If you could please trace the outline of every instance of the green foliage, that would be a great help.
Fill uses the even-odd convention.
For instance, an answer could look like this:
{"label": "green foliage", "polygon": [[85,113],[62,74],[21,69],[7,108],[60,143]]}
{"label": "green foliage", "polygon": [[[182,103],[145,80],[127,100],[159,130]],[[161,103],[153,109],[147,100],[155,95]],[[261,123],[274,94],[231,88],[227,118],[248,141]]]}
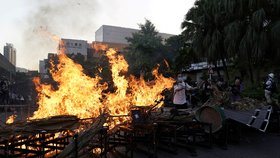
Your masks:
{"label": "green foliage", "polygon": [[152,70],[152,68],[156,67],[156,64],[160,62],[165,58],[163,53],[163,49],[164,47],[162,43],[162,38],[158,34],[158,32],[153,24],[148,20],[146,20],[145,24],[139,24],[140,30],[139,32],[133,33],[131,37],[126,38],[129,43],[129,45],[127,48],[127,53],[125,53],[126,59],[128,59],[128,62],[130,66],[129,68],[131,72],[131,73],[139,75],[141,71],[142,72],[146,73]]}
{"label": "green foliage", "polygon": [[140,52],[145,54],[152,55],[157,51],[159,51],[160,47],[162,47],[162,39],[159,35],[158,37],[158,33],[156,30],[154,25],[148,20],[147,19],[145,24],[139,24],[140,30],[141,31],[132,34],[132,37],[130,37],[126,38],[129,43],[129,45],[128,49],[134,52]]}
{"label": "green foliage", "polygon": [[76,54],[67,54],[67,56],[73,60],[75,62],[81,65],[84,65],[85,61],[85,57],[81,54],[80,53]]}
{"label": "green foliage", "polygon": [[249,85],[251,86],[246,86],[242,93],[243,98],[244,97],[248,97],[260,100],[263,100],[264,98],[264,90],[262,84],[263,83],[258,83],[260,84]]}
{"label": "green foliage", "polygon": [[173,59],[177,57],[179,55],[179,51],[182,50],[182,49],[184,45],[184,40],[182,36],[180,35],[176,35],[174,36],[173,36],[169,38],[165,41],[165,51],[163,51],[167,54],[165,56],[169,59]]}
{"label": "green foliage", "polygon": [[277,65],[280,58],[280,48],[279,44],[280,40],[280,0],[263,1],[259,0],[197,0],[194,5],[194,7],[189,10],[185,17],[185,19],[182,23],[183,30],[182,35],[192,41],[192,48],[195,53],[202,58],[207,58],[208,61],[213,62],[218,60],[231,59],[237,60],[236,67],[242,68],[241,72],[245,68],[250,77],[252,82],[254,82],[254,78],[253,74],[259,74],[252,71],[258,71],[264,65]]}
{"label": "green foliage", "polygon": [[[224,14],[224,7],[221,0],[197,0],[193,8],[186,14],[184,22],[182,23],[182,27],[184,30],[182,33],[182,35],[189,39],[188,40],[192,41],[192,49],[197,55],[203,59],[207,59],[208,62],[216,63],[217,61],[222,60],[224,68],[228,79],[228,74],[226,65],[225,60],[228,60],[230,57],[227,51],[225,51],[224,42],[225,40],[224,29],[227,23],[227,20]],[[233,4],[227,4],[231,6]],[[231,46],[232,48],[232,43]]]}
{"label": "green foliage", "polygon": [[[191,49],[189,43],[185,42],[184,37],[181,35],[175,35],[177,36],[173,36],[167,39],[165,43],[165,48],[164,55],[168,61],[172,68],[173,72],[178,72],[183,70],[181,69],[186,69],[191,60],[196,58],[195,57],[192,50]],[[187,46],[190,49],[186,49]]]}

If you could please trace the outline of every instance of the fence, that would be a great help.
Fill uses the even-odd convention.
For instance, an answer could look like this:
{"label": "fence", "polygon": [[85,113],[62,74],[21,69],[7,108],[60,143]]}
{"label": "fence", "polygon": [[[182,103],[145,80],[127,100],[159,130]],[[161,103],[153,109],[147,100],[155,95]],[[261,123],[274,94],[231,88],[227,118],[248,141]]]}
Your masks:
{"label": "fence", "polygon": [[23,121],[27,119],[27,118],[31,116],[35,109],[35,107],[29,104],[26,104],[22,105],[0,105],[0,118],[2,123],[5,123],[9,116],[14,115],[16,115],[16,118],[14,118],[18,121]]}

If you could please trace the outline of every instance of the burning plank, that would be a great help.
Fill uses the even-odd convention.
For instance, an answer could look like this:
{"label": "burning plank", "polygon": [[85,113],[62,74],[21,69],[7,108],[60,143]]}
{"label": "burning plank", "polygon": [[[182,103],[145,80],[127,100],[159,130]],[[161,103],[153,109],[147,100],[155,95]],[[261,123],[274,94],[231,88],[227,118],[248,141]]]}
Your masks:
{"label": "burning plank", "polygon": [[7,125],[3,125],[0,129],[0,138],[4,139],[8,139],[10,136],[15,135],[13,136],[20,135],[28,135],[41,132],[42,131],[53,131],[51,132],[66,130],[72,130],[77,129],[80,125],[79,119],[75,116],[71,116],[67,115],[68,116],[56,116],[48,118],[34,120],[27,122],[15,122],[12,124]]}
{"label": "burning plank", "polygon": [[99,116],[91,126],[91,127],[84,131],[80,134],[78,136],[76,139],[77,139],[77,142],[74,141],[74,140],[59,154],[58,158],[61,158],[70,157],[70,156],[75,154],[78,155],[79,151],[83,150],[90,142],[93,138],[97,136],[97,135],[103,127],[104,123],[106,122],[107,116],[106,116],[102,114],[102,115]]}

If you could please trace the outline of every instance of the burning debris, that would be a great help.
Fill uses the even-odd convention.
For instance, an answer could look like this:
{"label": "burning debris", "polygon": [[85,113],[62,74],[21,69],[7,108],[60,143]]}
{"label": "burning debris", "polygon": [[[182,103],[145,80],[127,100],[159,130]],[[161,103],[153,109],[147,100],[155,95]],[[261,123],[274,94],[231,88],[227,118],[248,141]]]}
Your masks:
{"label": "burning debris", "polygon": [[69,144],[69,139],[74,135],[75,131],[81,127],[82,121],[75,116],[58,116],[47,118],[35,120],[24,122],[15,122],[11,124],[4,125],[0,127],[0,157],[8,157],[12,156],[17,157],[33,157],[48,156],[55,155],[65,148],[66,145]]}
{"label": "burning debris", "polygon": [[[105,112],[111,115],[128,115],[131,107],[135,105],[140,106],[151,106],[155,104],[157,100],[161,100],[165,97],[161,94],[163,90],[172,88],[174,81],[173,79],[164,77],[164,76],[158,73],[158,68],[154,69],[152,73],[153,73],[155,80],[146,82],[143,77],[139,79],[131,75],[127,77],[123,74],[127,73],[128,65],[123,56],[119,54],[113,49],[108,49],[105,55],[108,57],[111,68],[113,83],[115,88],[114,92],[105,93],[105,91],[108,87],[108,83],[100,84],[101,78],[97,75],[93,78],[86,75],[83,72],[82,66],[75,63],[64,54],[62,53],[59,54],[59,61],[58,65],[52,64],[52,68],[50,72],[53,78],[58,84],[58,88],[56,89],[50,85],[45,85],[41,83],[39,78],[35,78],[34,81],[38,95],[38,102],[39,108],[30,119],[46,118],[51,116],[64,115],[74,115],[82,119],[87,118],[96,117],[100,115],[100,112]],[[114,120],[118,123],[128,121],[126,120]],[[158,105],[158,107],[162,106],[162,103]]]}
{"label": "burning debris", "polygon": [[55,67],[53,64],[51,71],[50,71],[53,78],[59,85],[58,89],[56,90],[50,85],[45,85],[41,83],[39,78],[35,78],[34,82],[36,86],[36,90],[38,91],[38,109],[30,119],[46,118],[51,116],[64,115],[74,115],[83,118],[96,117],[100,114],[99,109],[103,107],[103,106],[100,100],[102,97],[102,92],[107,86],[99,84],[100,77],[91,78],[85,75],[82,71],[82,66],[75,63],[64,54],[59,54],[59,64]]}
{"label": "burning debris", "polygon": [[12,115],[10,116],[9,116],[6,122],[6,124],[12,124],[17,116],[18,115]]}
{"label": "burning debris", "polygon": [[86,154],[82,152],[88,150],[85,148],[90,148],[89,146],[91,145],[90,142],[92,140],[98,135],[103,126],[106,121],[107,117],[104,115],[100,115],[89,128],[82,132],[78,135],[74,136],[75,141],[70,142],[70,144],[59,154],[58,158],[61,158],[66,157],[71,155],[75,155],[72,153],[74,153],[79,157],[84,154]]}
{"label": "burning debris", "polygon": [[[106,51],[111,70],[113,85],[102,82],[102,78],[95,73],[95,77],[90,77],[83,73],[83,67],[66,56],[63,49],[59,49],[58,59],[58,63],[51,62],[50,74],[55,82],[55,86],[52,84],[45,84],[38,78],[33,79],[38,95],[38,108],[31,117],[28,118],[27,122],[14,122],[15,116],[13,115],[8,118],[6,124],[1,129],[0,136],[3,140],[2,144],[4,148],[8,147],[5,142],[17,142],[19,143],[13,152],[27,156],[30,156],[30,153],[35,153],[47,149],[55,149],[57,155],[63,148],[61,146],[55,147],[59,142],[60,136],[64,139],[71,137],[76,133],[80,133],[76,138],[80,140],[76,147],[74,140],[70,143],[61,154],[61,158],[74,152],[74,148],[80,151],[85,150],[85,145],[90,146],[89,142],[93,140],[103,126],[108,126],[112,132],[117,125],[131,121],[130,112],[134,106],[142,106],[154,108],[162,107],[164,97],[161,93],[166,89],[171,89],[175,81],[171,78],[168,78],[158,73],[158,67],[151,71],[155,79],[148,82],[145,81],[143,76],[137,78],[132,75],[127,75],[129,65],[126,61],[123,55],[119,54],[113,49],[107,49],[106,46],[93,44],[93,47]],[[41,148],[39,149],[34,145],[28,143],[40,144]],[[54,142],[46,147],[46,143],[41,144],[41,142]],[[41,131],[45,131],[44,137],[40,136]],[[51,150],[42,154],[46,155],[47,153],[51,154]],[[108,90],[109,86],[114,88],[114,90]],[[30,147],[28,148],[22,148],[22,145]],[[17,137],[14,139],[10,139],[10,136]],[[51,138],[45,138],[48,134]],[[56,35],[53,40],[57,41]],[[68,140],[64,145],[68,145]],[[7,156],[7,153],[2,154]]]}

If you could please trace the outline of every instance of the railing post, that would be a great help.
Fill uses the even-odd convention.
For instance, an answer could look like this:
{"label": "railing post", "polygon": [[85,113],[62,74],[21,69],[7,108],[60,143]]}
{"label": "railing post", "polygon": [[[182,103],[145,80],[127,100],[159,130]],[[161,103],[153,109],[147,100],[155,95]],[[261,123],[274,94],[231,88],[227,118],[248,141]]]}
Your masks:
{"label": "railing post", "polygon": [[75,158],[78,158],[78,134],[75,134],[73,137],[75,146],[74,151],[75,149]]}
{"label": "railing post", "polygon": [[107,126],[103,126],[103,128],[101,130],[101,145],[104,149],[103,154],[104,152],[104,158],[108,158],[107,157],[108,143],[107,145],[108,141],[107,132],[109,127]]}
{"label": "railing post", "polygon": [[45,156],[45,144],[46,134],[45,136],[46,132],[44,129],[42,132],[41,130],[41,140],[40,140],[41,142],[41,146],[42,158],[46,157]]}
{"label": "railing post", "polygon": [[158,124],[157,123],[153,123],[153,158],[156,158],[157,156],[157,141],[156,138],[157,140],[156,135]]}

